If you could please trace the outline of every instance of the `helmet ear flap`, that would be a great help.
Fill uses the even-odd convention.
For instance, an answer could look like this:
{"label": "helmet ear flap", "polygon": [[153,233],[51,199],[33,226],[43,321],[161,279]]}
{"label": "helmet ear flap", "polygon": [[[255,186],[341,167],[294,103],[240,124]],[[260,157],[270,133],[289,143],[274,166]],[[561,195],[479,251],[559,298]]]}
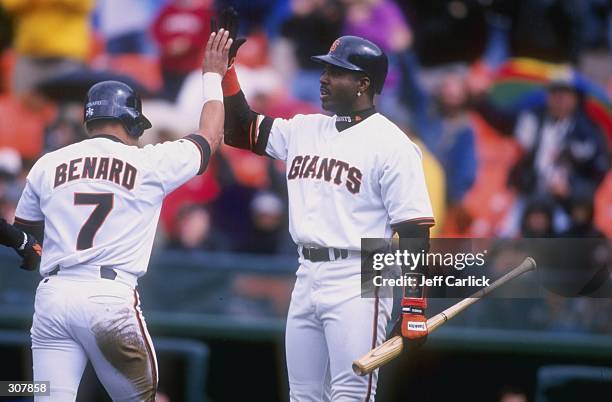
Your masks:
{"label": "helmet ear flap", "polygon": [[124,112],[119,118],[121,122],[128,134],[132,137],[137,138],[143,135],[145,128],[142,119],[142,114],[135,110],[130,108],[126,108]]}

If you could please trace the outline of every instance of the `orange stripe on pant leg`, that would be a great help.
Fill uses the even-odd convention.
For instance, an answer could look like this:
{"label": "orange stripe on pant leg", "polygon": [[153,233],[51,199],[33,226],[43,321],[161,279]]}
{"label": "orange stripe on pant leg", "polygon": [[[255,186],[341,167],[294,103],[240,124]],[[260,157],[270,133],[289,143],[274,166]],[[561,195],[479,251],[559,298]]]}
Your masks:
{"label": "orange stripe on pant leg", "polygon": [[[152,373],[152,377],[155,390],[157,389],[158,380],[157,375],[157,367],[156,360],[153,354],[153,350],[146,330],[145,329],[140,312],[138,309],[139,299],[137,291],[134,288],[134,308],[139,326],[145,345],[151,366]],[[154,392],[152,402],[155,398],[155,393]]]}
{"label": "orange stripe on pant leg", "polygon": [[[377,287],[375,295],[374,317],[373,324],[373,333],[371,349],[376,348],[377,338],[378,318],[379,302],[378,289]],[[371,394],[372,385],[373,377],[373,371],[369,375],[368,386],[368,390],[366,395],[365,402],[369,402]]]}

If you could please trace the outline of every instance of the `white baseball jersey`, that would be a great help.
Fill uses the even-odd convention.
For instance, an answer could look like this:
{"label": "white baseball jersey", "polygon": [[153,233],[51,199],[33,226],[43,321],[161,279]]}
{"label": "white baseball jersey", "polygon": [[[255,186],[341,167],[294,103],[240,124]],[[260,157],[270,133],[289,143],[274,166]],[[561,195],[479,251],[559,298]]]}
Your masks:
{"label": "white baseball jersey", "polygon": [[275,119],[270,130],[265,151],[269,156],[286,161],[289,202],[289,228],[293,239],[297,244],[360,250],[362,237],[389,238],[392,234],[391,225],[413,220],[433,225],[433,215],[424,177],[420,150],[397,126],[380,114],[376,113],[343,131],[338,131],[335,124],[338,117],[331,117],[319,114],[298,115],[289,120]]}
{"label": "white baseball jersey", "polygon": [[59,264],[63,269],[79,264],[110,265],[139,277],[146,273],[163,199],[169,193],[194,176],[204,171],[210,155],[210,148],[206,140],[200,136],[193,134],[179,140],[145,147],[129,146],[111,136],[99,136],[76,143],[45,155],[38,160],[29,173],[25,188],[17,206],[16,219],[23,221],[44,221],[44,248],[40,271],[43,276]]}

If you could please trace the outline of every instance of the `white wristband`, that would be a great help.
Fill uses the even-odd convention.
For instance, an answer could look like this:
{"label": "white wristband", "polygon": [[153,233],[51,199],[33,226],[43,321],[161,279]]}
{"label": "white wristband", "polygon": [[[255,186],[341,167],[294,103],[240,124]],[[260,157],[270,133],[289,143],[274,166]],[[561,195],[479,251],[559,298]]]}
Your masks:
{"label": "white wristband", "polygon": [[218,101],[223,102],[223,93],[221,84],[222,78],[220,74],[211,72],[207,72],[202,75],[203,95],[203,103],[214,100]]}

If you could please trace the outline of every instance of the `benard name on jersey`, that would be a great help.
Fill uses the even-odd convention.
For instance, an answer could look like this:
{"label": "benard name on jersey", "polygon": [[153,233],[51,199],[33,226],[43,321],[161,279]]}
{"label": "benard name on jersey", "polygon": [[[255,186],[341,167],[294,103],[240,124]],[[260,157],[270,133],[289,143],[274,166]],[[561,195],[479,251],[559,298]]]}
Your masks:
{"label": "benard name on jersey", "polygon": [[68,163],[62,163],[56,167],[55,172],[54,189],[65,183],[80,179],[85,179],[104,180],[113,182],[129,190],[133,189],[137,173],[137,169],[128,163],[117,158],[99,157],[85,157],[70,160]]}

